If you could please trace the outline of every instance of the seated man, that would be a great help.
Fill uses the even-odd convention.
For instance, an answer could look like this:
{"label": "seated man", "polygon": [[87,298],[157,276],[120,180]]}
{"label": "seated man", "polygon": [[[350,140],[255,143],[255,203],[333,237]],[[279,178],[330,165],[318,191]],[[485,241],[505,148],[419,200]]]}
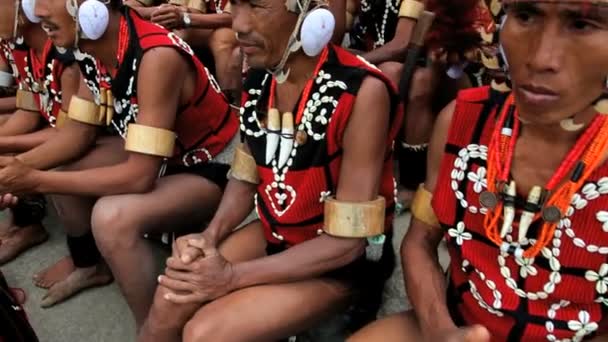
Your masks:
{"label": "seated man", "polygon": [[[12,154],[26,152],[45,142],[57,133],[55,127],[60,118],[64,118],[71,95],[77,90],[80,75],[77,65],[67,57],[59,54],[38,23],[39,19],[34,16],[34,2],[10,2],[1,4],[1,10],[7,17],[0,22],[4,25],[0,48],[6,61],[17,76],[19,89],[16,98],[16,111],[0,127],[0,154]],[[45,202],[43,197],[23,198],[16,206],[11,207],[10,219],[0,225],[0,265],[9,261],[28,248],[46,240],[48,235],[40,222],[45,214]],[[34,163],[33,167],[43,167]]]}
{"label": "seated man", "polygon": [[[391,224],[393,215],[392,143],[403,115],[393,86],[379,71],[364,60],[327,42],[332,38],[328,25],[322,26],[331,14],[318,3],[277,0],[264,2],[240,0],[233,2],[233,29],[237,32],[242,49],[252,68],[245,84],[240,130],[246,142],[237,151],[231,172],[231,178],[216,214],[205,232],[178,239],[164,275],[160,277],[153,306],[139,337],[140,341],[183,341],[195,341],[273,341],[301,332],[332,315],[354,305],[357,321],[374,319],[384,282],[392,270]],[[260,219],[235,232],[234,228],[248,215],[255,203]],[[299,24],[302,17],[308,15],[316,26],[301,28]],[[315,29],[320,35],[311,36]]]}
{"label": "seated man", "polygon": [[[218,205],[225,182],[233,148],[237,142],[238,121],[216,83],[184,42],[175,35],[145,20],[116,0],[94,10],[108,11],[109,23],[78,21],[76,16],[90,14],[90,2],[83,4],[61,0],[38,0],[35,13],[42,18],[43,26],[55,44],[65,48],[77,48],[75,55],[80,64],[84,80],[71,102],[64,130],[81,132],[80,136],[72,138],[71,144],[91,149],[86,155],[49,148],[49,158],[60,160],[70,154],[70,159],[81,158],[57,171],[41,171],[32,169],[14,159],[4,159],[6,166],[0,170],[0,182],[6,192],[23,193],[33,192],[56,194],[53,198],[68,234],[68,245],[75,267],[68,277],[52,286],[42,304],[48,306],[62,300],[83,288],[108,282],[110,275],[96,251],[96,243],[116,278],[138,323],[145,317],[154,292],[156,276],[154,258],[142,236],[147,232],[178,230],[201,226]],[[97,130],[109,132],[93,147]],[[85,58],[89,52],[95,59]]]}
{"label": "seated man", "polygon": [[218,1],[202,0],[171,0],[157,7],[141,9],[141,5],[145,2],[148,7],[155,3],[150,0],[143,1],[131,0],[128,4],[132,6],[146,18],[170,30],[174,30],[191,46],[196,50],[200,48],[208,50],[213,56],[217,78],[221,88],[233,100],[238,99],[242,81],[241,64],[241,56],[235,36],[235,32],[231,28],[230,5],[227,0]]}
{"label": "seated man", "polygon": [[[350,341],[574,341],[586,339],[605,342],[608,337],[605,276],[607,272],[608,237],[605,232],[608,199],[605,184],[608,174],[608,45],[608,1],[566,0],[526,1],[504,0],[507,17],[500,33],[505,63],[513,91],[504,94],[487,87],[463,91],[440,115],[431,140],[428,177],[416,196],[412,210],[414,219],[401,247],[406,289],[414,310],[375,323],[355,336]],[[442,237],[446,238],[451,259],[447,280],[437,261],[437,247]]]}

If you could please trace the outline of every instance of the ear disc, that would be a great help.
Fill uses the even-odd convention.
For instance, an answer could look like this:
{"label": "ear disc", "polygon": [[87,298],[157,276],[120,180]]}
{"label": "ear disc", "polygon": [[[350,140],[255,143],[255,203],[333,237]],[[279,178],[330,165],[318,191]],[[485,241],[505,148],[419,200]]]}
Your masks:
{"label": "ear disc", "polygon": [[82,32],[86,39],[95,40],[99,39],[103,35],[107,28],[109,21],[109,11],[105,4],[97,0],[87,0],[82,3],[78,10],[78,19]]}
{"label": "ear disc", "polygon": [[22,0],[21,5],[23,6],[21,6],[25,15],[30,22],[35,23],[40,23],[41,19],[34,14],[35,12],[35,8],[36,0]]}
{"label": "ear disc", "polygon": [[335,20],[333,15],[329,10],[322,8],[318,8],[307,14],[302,24],[300,32],[300,39],[303,51],[309,56],[317,56],[330,41],[334,32],[335,24]]}

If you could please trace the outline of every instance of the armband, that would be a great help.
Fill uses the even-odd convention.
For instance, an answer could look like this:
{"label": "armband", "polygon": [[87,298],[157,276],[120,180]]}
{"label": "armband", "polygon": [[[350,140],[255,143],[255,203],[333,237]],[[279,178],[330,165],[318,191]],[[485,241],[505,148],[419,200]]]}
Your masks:
{"label": "armband", "polygon": [[16,94],[16,108],[28,111],[37,112],[41,111],[35,99],[34,93],[26,90],[19,89]]}
{"label": "armband", "polygon": [[339,201],[332,197],[326,198],[324,202],[324,232],[333,236],[352,238],[361,238],[377,236],[384,233],[385,217],[385,198],[380,195],[377,199],[365,202],[353,202]]}
{"label": "armband", "polygon": [[55,125],[56,128],[60,128],[64,126],[68,118],[68,114],[63,110],[59,110],[59,111],[56,118]]}
{"label": "armband", "polygon": [[166,129],[159,128],[137,124],[129,124],[128,126],[125,146],[125,150],[144,154],[170,158],[173,156],[176,136],[174,132]]}
{"label": "armband", "polygon": [[414,0],[402,0],[399,11],[399,17],[411,18],[412,19],[417,20],[420,16],[424,10],[424,5],[422,2]]}
{"label": "armband", "polygon": [[14,79],[13,74],[8,72],[2,71],[0,71],[0,87],[10,87],[14,85]]}
{"label": "armband", "polygon": [[76,96],[72,96],[70,102],[68,112],[68,117],[72,120],[97,126],[103,126],[105,123],[105,118],[100,118],[99,115],[100,110],[98,105],[91,101],[85,100]]}
{"label": "armband", "polygon": [[416,192],[412,201],[411,208],[411,212],[414,218],[426,224],[434,227],[438,227],[440,225],[431,204],[432,197],[432,193],[424,188],[423,184],[421,184]]}
{"label": "armband", "polygon": [[253,157],[248,153],[244,149],[242,144],[236,147],[233,161],[228,175],[232,178],[241,181],[253,184],[259,184],[260,182],[259,175],[257,169],[257,165]]}

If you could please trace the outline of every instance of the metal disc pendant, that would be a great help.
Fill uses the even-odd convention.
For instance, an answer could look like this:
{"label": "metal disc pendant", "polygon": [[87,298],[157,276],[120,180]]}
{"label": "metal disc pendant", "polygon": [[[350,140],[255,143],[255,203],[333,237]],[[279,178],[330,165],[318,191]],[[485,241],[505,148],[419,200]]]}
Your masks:
{"label": "metal disc pendant", "polygon": [[33,92],[38,93],[40,92],[40,87],[38,83],[34,82],[33,84],[32,82],[32,88]]}
{"label": "metal disc pendant", "polygon": [[298,130],[296,134],[295,139],[299,146],[300,145],[304,145],[306,142],[308,137],[306,132],[302,130]]}
{"label": "metal disc pendant", "polygon": [[560,220],[562,215],[560,209],[555,206],[548,206],[542,209],[542,217],[545,222],[556,223]]}
{"label": "metal disc pendant", "polygon": [[498,200],[497,195],[493,193],[488,191],[483,191],[480,195],[479,199],[480,203],[484,208],[491,209],[495,208],[498,204]]}

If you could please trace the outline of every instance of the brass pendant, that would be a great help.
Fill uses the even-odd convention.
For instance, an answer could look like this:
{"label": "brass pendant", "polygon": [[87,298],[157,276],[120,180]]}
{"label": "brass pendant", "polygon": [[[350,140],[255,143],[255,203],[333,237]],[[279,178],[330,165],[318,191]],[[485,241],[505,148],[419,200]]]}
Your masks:
{"label": "brass pendant", "polygon": [[542,217],[545,222],[554,223],[558,223],[561,218],[562,215],[560,209],[555,206],[548,206],[542,209]]}
{"label": "brass pendant", "polygon": [[479,200],[481,205],[485,208],[490,209],[494,209],[498,204],[498,200],[497,195],[493,193],[488,191],[485,191],[480,194]]}
{"label": "brass pendant", "polygon": [[306,132],[302,130],[298,130],[296,134],[296,141],[298,144],[299,145],[304,145],[307,141],[307,139],[308,137]]}

